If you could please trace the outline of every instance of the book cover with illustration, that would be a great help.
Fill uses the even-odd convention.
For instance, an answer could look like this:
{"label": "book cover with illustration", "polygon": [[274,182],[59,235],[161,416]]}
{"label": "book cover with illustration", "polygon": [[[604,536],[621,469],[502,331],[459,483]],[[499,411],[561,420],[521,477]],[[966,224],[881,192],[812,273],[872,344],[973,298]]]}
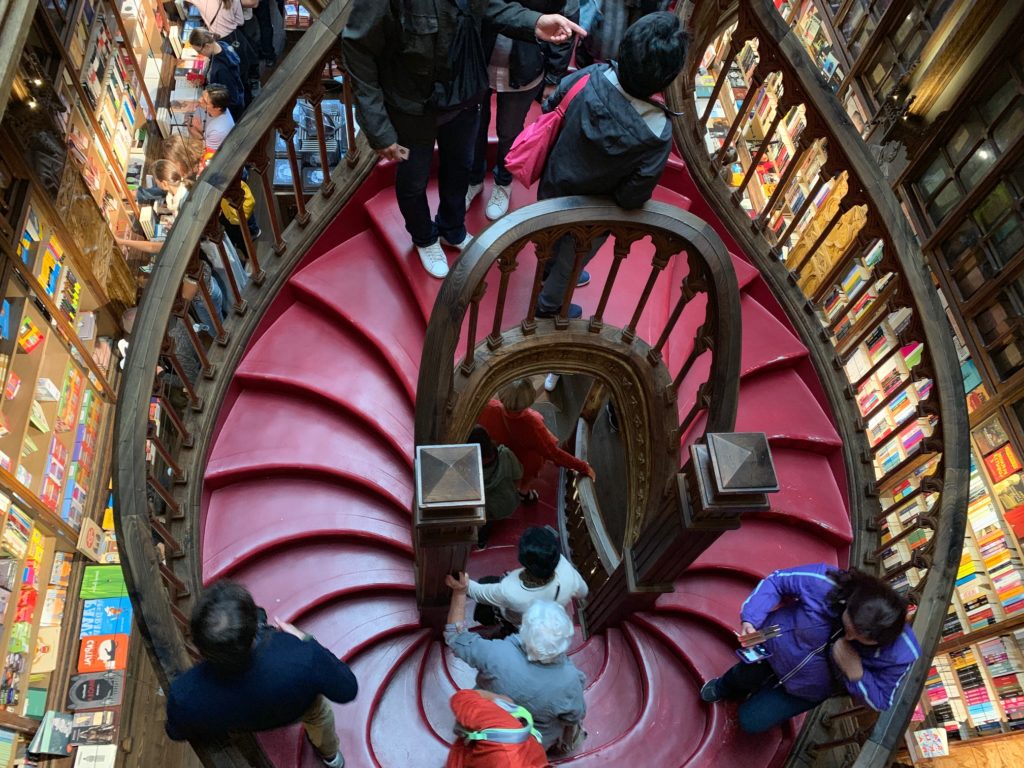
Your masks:
{"label": "book cover with illustration", "polygon": [[120,597],[84,600],[80,637],[106,635],[130,634],[132,621],[132,607],[129,597]]}
{"label": "book cover with illustration", "polygon": [[72,711],[120,706],[122,700],[124,684],[124,671],[111,671],[107,672],[81,674],[72,676],[69,687],[67,699],[67,708]]}
{"label": "book cover with illustration", "polygon": [[94,672],[101,672],[111,670],[122,670],[126,667],[129,636],[123,634],[111,635],[89,636],[82,638],[78,660],[77,671],[81,673]]}

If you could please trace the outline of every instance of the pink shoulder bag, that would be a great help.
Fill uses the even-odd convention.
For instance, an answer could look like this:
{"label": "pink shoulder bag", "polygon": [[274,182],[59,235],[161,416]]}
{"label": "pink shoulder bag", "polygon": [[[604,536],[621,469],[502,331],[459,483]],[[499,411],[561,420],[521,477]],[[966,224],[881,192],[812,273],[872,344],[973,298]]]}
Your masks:
{"label": "pink shoulder bag", "polygon": [[547,161],[549,154],[559,135],[568,106],[589,80],[589,74],[581,77],[568,91],[555,109],[542,115],[519,134],[505,158],[505,166],[515,179],[527,187],[531,186],[539,180]]}

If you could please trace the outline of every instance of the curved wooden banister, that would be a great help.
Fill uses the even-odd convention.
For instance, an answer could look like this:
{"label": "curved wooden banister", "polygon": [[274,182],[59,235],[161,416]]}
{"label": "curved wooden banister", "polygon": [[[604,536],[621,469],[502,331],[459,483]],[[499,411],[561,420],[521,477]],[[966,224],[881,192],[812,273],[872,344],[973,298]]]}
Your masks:
{"label": "curved wooden banister", "polygon": [[[809,349],[843,440],[855,540],[850,561],[887,578],[927,568],[927,575],[909,593],[918,605],[913,623],[923,651],[890,708],[872,726],[840,714],[823,726],[821,718],[810,715],[788,765],[814,765],[814,755],[833,748],[858,749],[855,767],[884,766],[902,739],[937,646],[959,563],[965,525],[970,457],[966,413],[959,367],[947,321],[908,222],[872,156],[807,55],[795,31],[788,27],[769,0],[741,0],[728,6],[708,0],[690,0],[677,8],[682,18],[688,19],[694,40],[687,69],[666,95],[670,104],[690,117],[675,125],[675,137],[695,181],[781,302]],[[738,187],[727,185],[720,175],[729,137],[719,151],[710,152],[705,143],[705,126],[730,64],[746,40],[758,39],[757,59],[747,96],[755,92],[770,72],[780,72],[783,88],[778,114],[803,103],[808,123],[796,142],[796,152],[762,210],[746,211],[738,205],[752,178],[747,172]],[[905,459],[876,473],[871,468],[886,438],[871,446],[864,433],[864,420],[878,414],[891,397],[873,405],[863,417],[856,406],[856,389],[873,371],[846,378],[844,368],[847,358],[881,320],[893,320],[896,351],[878,361],[875,368],[907,349],[918,361],[899,387],[931,387],[916,407],[916,416],[927,436]],[[839,208],[824,228],[800,242],[798,225],[808,208],[807,201],[778,238],[767,226],[808,151],[817,142],[824,142],[828,152],[814,185],[814,195],[828,182],[847,185]],[[872,264],[872,281],[879,280],[878,297],[847,331],[839,328],[845,309],[831,319],[823,309],[824,296],[852,265],[862,263],[872,241],[882,243],[882,259]],[[880,543],[877,525],[905,504],[925,502],[931,509],[907,524],[932,536],[909,562],[888,571],[878,566],[873,554],[899,542],[900,530],[889,530],[890,538]],[[703,116],[697,116],[694,82],[704,51],[734,24],[724,63]],[[856,243],[825,269],[813,263],[844,215],[865,217]],[[729,133],[742,135],[747,110],[739,110]],[[831,701],[821,709],[833,712],[842,707]],[[880,515],[877,496],[888,506]],[[764,134],[771,139],[777,120]]]}
{"label": "curved wooden banister", "polygon": [[[701,413],[706,414],[704,432],[727,432],[733,429],[738,401],[740,349],[739,294],[735,271],[724,245],[708,224],[694,215],[663,203],[649,202],[641,209],[627,211],[602,198],[569,197],[542,201],[510,213],[478,235],[451,270],[437,298],[428,324],[417,389],[415,441],[419,445],[462,442],[493,393],[509,380],[554,370],[591,376],[600,390],[591,400],[610,398],[626,413],[622,437],[626,454],[631,457],[627,471],[626,549],[635,543],[647,518],[661,510],[673,491],[681,441]],[[567,310],[585,254],[605,234],[614,239],[613,264],[597,307],[589,318],[568,320]],[[566,235],[575,239],[576,261],[559,317],[540,319],[535,314],[545,264],[553,257],[556,243]],[[699,294],[706,295],[705,318],[694,339],[694,353],[667,369],[660,354],[685,307]],[[603,315],[611,297],[621,285],[616,278],[627,257],[633,271],[650,270],[639,298],[630,293],[631,319],[621,328],[606,324]],[[448,602],[441,567],[447,572],[458,553],[447,550],[433,559],[418,551],[418,584],[422,606],[430,607]],[[670,315],[656,338],[641,339],[635,330],[657,280],[674,280]],[[708,354],[711,363],[688,412],[680,419],[676,392],[694,369],[694,363]],[[518,268],[533,276],[532,293],[524,306],[511,306],[507,300],[509,279]],[[635,243],[649,236],[654,246],[654,257],[629,256]],[[481,318],[480,304],[489,291],[497,296],[492,318]],[[594,568],[592,587],[608,576],[604,568]],[[455,365],[461,337],[466,355]],[[476,334],[483,325],[492,330],[483,340]]]}
{"label": "curved wooden banister", "polygon": [[[203,472],[219,408],[239,360],[262,315],[296,265],[376,165],[376,156],[355,133],[349,91],[345,88],[349,151],[330,172],[333,185],[308,196],[295,180],[292,192],[306,214],[282,229],[277,217],[271,182],[274,130],[294,130],[291,114],[301,96],[317,107],[324,95],[325,66],[333,73],[339,39],[350,9],[350,0],[335,0],[315,18],[203,172],[188,197],[154,265],[140,303],[118,395],[121,407],[117,409],[114,483],[118,544],[138,626],[163,686],[191,666],[194,651],[187,639],[190,600],[201,589],[199,513]],[[214,319],[216,344],[205,350],[192,330],[182,292],[183,284],[202,275],[197,256],[201,241],[208,239],[227,263],[225,237],[217,221],[223,203],[238,205],[242,165],[251,167],[250,185],[255,195],[269,201],[270,221],[262,223],[271,240],[254,242],[245,227],[239,248],[248,258],[252,277],[244,289],[232,279],[226,301],[234,307],[225,320]],[[205,766],[270,766],[253,737],[237,737],[230,742],[192,744]],[[186,380],[179,350],[167,330],[172,322],[186,324],[186,338],[204,369],[194,383]],[[186,383],[188,407],[176,405],[154,374],[160,359]],[[150,415],[151,401],[164,413],[163,430],[157,429]],[[159,516],[147,497],[148,491],[164,502],[166,513]],[[159,471],[146,460],[148,443],[159,460]],[[198,295],[210,307],[211,299],[200,279]],[[174,483],[164,483],[163,468],[170,469]]]}

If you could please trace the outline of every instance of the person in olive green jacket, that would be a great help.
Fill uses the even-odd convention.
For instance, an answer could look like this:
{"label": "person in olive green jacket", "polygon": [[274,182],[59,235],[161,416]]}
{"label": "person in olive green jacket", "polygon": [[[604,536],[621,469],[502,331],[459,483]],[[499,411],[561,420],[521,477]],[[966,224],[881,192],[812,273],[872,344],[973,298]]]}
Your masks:
{"label": "person in olive green jacket", "polygon": [[470,434],[468,442],[480,444],[484,480],[486,523],[478,531],[478,548],[484,548],[489,538],[491,525],[494,521],[506,519],[514,513],[520,502],[518,484],[523,472],[521,464],[511,450],[503,445],[495,445],[484,427],[477,425]]}

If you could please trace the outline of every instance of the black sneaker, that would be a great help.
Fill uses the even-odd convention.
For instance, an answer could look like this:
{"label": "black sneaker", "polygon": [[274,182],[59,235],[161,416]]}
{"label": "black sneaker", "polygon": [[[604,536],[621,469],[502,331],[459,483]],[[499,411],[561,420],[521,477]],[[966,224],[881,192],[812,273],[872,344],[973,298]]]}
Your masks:
{"label": "black sneaker", "polygon": [[720,701],[722,697],[718,688],[719,678],[713,678],[704,684],[700,691],[700,697],[704,702],[711,703]]}
{"label": "black sneaker", "polygon": [[[553,318],[559,315],[560,307],[552,310],[545,309],[539,306],[538,307],[535,314],[536,318]],[[577,319],[582,317],[583,313],[582,307],[572,302],[569,307],[568,316],[569,319]]]}

